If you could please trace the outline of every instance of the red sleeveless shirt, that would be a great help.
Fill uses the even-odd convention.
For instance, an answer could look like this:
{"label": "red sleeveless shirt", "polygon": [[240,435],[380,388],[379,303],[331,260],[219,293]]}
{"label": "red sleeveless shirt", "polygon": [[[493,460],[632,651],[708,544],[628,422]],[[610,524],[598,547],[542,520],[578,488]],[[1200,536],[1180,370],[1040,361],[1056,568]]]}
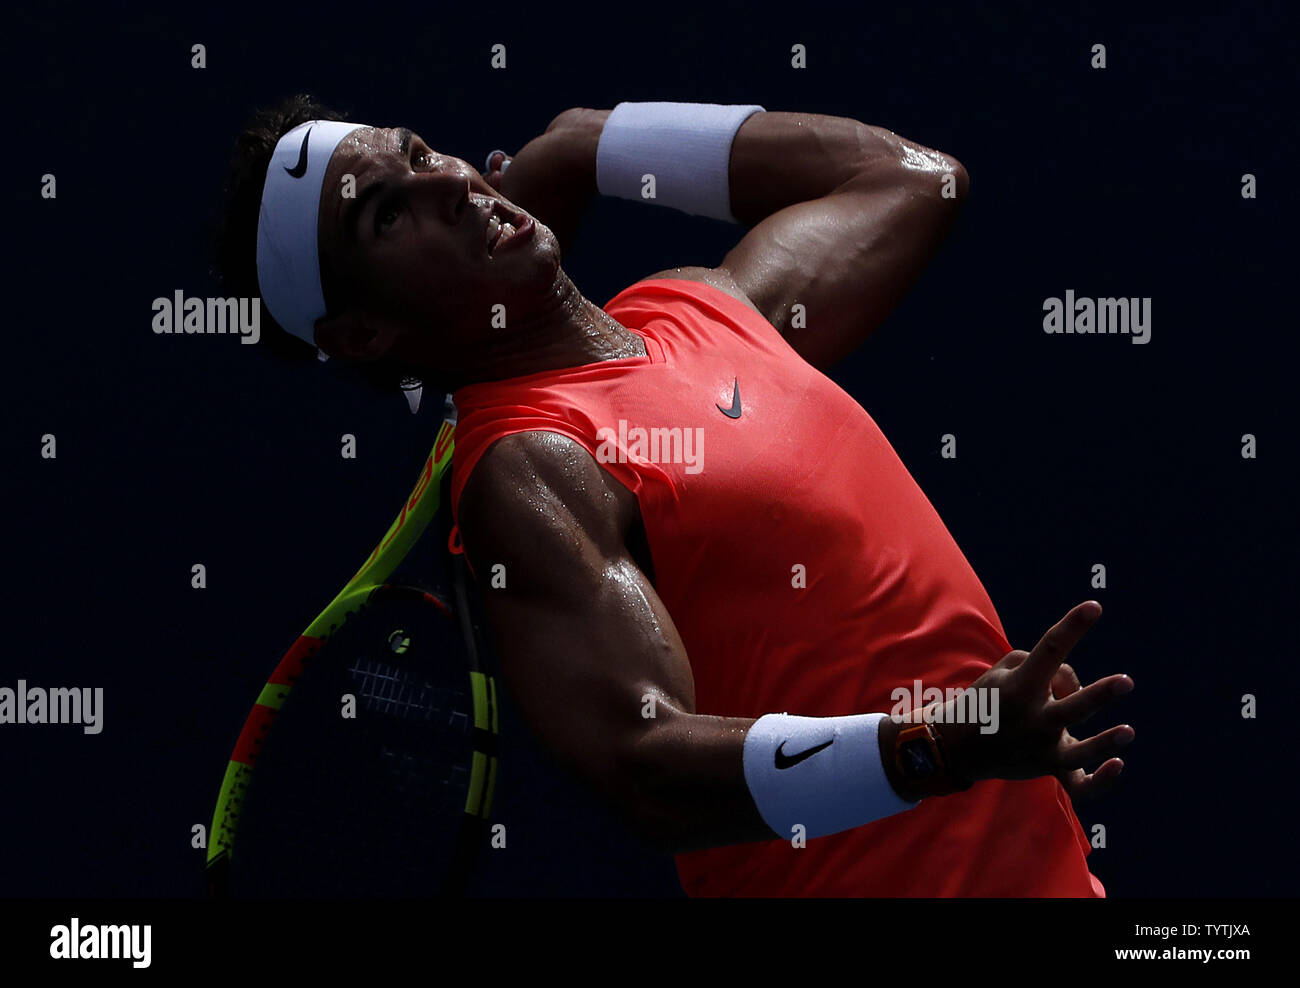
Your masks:
{"label": "red sleeveless shirt", "polygon": [[[773,711],[816,717],[891,711],[893,689],[965,687],[1011,650],[992,602],[937,513],[866,410],[828,378],[803,360],[760,313],[712,286],[685,280],[648,278],[618,293],[603,309],[644,339],[647,354],[467,386],[453,395],[458,408],[452,498],[456,514],[464,484],[479,458],[497,438],[525,431],[558,432],[581,445],[637,498],[653,561],[656,587],[686,647],[694,676],[697,713],[754,718]],[[930,799],[903,813],[795,848],[785,839],[678,854],[682,887],[696,896],[1104,896],[1104,889],[1087,868],[1088,841],[1058,780],[1043,778],[1026,781],[987,780],[958,795]]]}

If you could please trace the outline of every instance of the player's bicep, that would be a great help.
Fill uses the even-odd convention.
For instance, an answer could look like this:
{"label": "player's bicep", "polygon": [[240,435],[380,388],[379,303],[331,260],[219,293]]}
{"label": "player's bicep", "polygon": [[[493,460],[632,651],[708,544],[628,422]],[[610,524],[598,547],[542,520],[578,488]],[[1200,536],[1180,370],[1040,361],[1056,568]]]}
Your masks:
{"label": "player's bicep", "polygon": [[462,540],[478,578],[490,631],[506,685],[532,728],[552,751],[590,781],[610,791],[630,775],[621,769],[655,721],[645,716],[646,709],[693,710],[693,684],[685,651],[664,605],[623,545],[617,492],[587,452],[568,440],[550,435],[538,442],[535,436],[505,438],[490,449],[468,482],[460,506]]}

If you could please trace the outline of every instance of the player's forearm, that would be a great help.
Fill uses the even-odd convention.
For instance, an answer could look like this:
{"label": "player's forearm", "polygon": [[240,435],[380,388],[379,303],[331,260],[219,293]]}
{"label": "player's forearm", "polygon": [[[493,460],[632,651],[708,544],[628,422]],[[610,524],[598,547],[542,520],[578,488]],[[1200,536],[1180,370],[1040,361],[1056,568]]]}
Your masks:
{"label": "player's forearm", "polygon": [[[732,141],[729,165],[731,211],[740,222],[750,226],[790,205],[825,197],[848,181],[875,181],[884,191],[907,185],[938,195],[943,176],[952,175],[951,197],[962,201],[969,183],[963,166],[952,157],[907,140],[887,130],[844,117],[775,111],[752,114],[740,127]],[[551,228],[565,247],[573,240],[585,209],[597,193],[597,154],[609,109],[571,108],[554,117],[546,132],[523,146],[502,178],[501,193]]]}
{"label": "player's forearm", "polygon": [[[823,197],[868,168],[888,176],[905,174],[904,161],[930,155],[933,162],[942,159],[937,153],[906,141],[891,132],[847,118],[808,113],[766,112],[752,114],[737,132],[732,144],[729,167],[732,211],[742,223],[753,224],[787,206]],[[567,229],[570,216],[574,225],[591,198],[597,194],[597,150],[610,109],[571,108],[555,117],[544,136],[526,146],[528,158],[545,160],[545,169],[559,188],[538,204],[556,214]],[[945,158],[949,168],[961,168],[956,162]],[[535,161],[528,164],[531,171],[539,170]],[[528,209],[528,202],[514,201]]]}
{"label": "player's forearm", "polygon": [[961,164],[949,156],[907,140],[887,130],[842,117],[806,113],[770,112],[752,114],[737,132],[731,148],[730,167],[731,210],[738,220],[750,226],[790,205],[824,197],[848,181],[862,181],[865,175],[884,190],[904,184],[931,185],[937,196],[943,175],[952,173],[954,198],[963,199],[968,181]]}
{"label": "player's forearm", "polygon": [[[635,829],[650,843],[674,853],[755,841],[793,838],[795,834],[775,834],[760,814],[744,770],[745,741],[756,720],[747,718],[727,718],[678,712],[659,707],[654,725],[641,733],[622,761],[624,790],[618,801]],[[896,738],[902,726],[887,717],[879,723],[878,747],[870,756],[878,759],[895,793],[911,802],[933,794],[916,791],[900,777],[893,756]],[[862,765],[863,777],[876,766]]]}
{"label": "player's forearm", "polygon": [[743,769],[743,743],[753,719],[713,717],[675,712],[660,704],[653,723],[627,745],[616,801],[634,831],[651,845],[674,853],[771,839],[775,836],[762,818],[749,791]]}

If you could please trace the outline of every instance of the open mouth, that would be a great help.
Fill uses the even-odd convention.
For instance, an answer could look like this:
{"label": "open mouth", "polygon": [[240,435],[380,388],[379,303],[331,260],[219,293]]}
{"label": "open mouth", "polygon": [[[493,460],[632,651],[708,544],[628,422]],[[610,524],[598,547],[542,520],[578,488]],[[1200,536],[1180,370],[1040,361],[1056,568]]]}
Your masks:
{"label": "open mouth", "polygon": [[533,232],[535,224],[531,217],[509,209],[499,202],[494,205],[486,225],[486,239],[488,256],[492,256],[499,250],[527,239]]}

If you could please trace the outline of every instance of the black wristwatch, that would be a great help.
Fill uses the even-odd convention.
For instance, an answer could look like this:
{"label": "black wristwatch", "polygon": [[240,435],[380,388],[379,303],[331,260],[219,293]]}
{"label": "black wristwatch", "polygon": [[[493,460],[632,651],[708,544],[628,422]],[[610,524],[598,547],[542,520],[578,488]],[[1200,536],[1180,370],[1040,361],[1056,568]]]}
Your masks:
{"label": "black wristwatch", "polygon": [[963,791],[973,784],[953,774],[946,755],[941,736],[932,724],[921,723],[903,727],[897,735],[894,752],[894,761],[899,777],[903,780],[908,791],[917,795],[917,799]]}

